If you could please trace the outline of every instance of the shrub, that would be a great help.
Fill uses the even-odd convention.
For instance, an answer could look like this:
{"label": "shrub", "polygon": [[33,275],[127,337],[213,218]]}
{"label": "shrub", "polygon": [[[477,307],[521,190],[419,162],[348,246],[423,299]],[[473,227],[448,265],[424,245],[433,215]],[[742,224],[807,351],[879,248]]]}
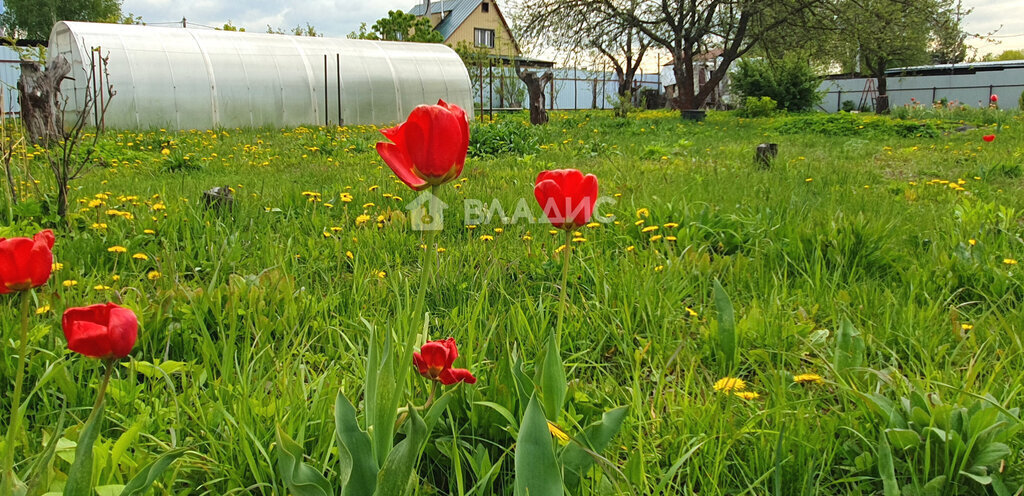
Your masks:
{"label": "shrub", "polygon": [[834,114],[816,113],[789,117],[781,120],[775,126],[781,134],[814,134],[828,136],[862,136],[866,135],[880,137],[939,137],[939,131],[933,123],[929,121],[906,120],[870,115],[864,116],[857,114],[840,113]]}
{"label": "shrub", "polygon": [[1023,90],[1019,98],[1018,103],[1019,109],[1024,112],[1024,92]]}
{"label": "shrub", "polygon": [[732,89],[744,97],[770,97],[778,103],[779,107],[789,111],[797,112],[810,110],[821,101],[822,95],[819,89],[821,78],[817,76],[809,64],[795,55],[788,55],[781,60],[774,63],[761,59],[743,60],[739,62],[737,71],[732,75]]}
{"label": "shrub", "polygon": [[768,117],[775,113],[778,106],[777,102],[769,96],[763,96],[759,98],[750,96],[745,98],[744,103],[738,112],[741,117]]}
{"label": "shrub", "polygon": [[851,100],[846,100],[844,101],[843,101],[841,106],[841,110],[845,112],[850,112],[856,110],[856,104]]}
{"label": "shrub", "polygon": [[538,140],[529,126],[518,120],[509,119],[490,123],[473,123],[471,128],[468,155],[476,158],[508,154],[522,156],[536,151],[538,146]]}

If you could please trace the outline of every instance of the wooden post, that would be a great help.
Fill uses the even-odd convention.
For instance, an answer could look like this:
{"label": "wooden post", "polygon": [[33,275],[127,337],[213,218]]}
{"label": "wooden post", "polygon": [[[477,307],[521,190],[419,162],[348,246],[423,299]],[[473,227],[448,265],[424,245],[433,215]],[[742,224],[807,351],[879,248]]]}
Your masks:
{"label": "wooden post", "polygon": [[342,116],[341,86],[340,71],[340,53],[336,55],[336,73],[337,103],[337,113],[338,125],[340,126],[344,125],[344,120]]}

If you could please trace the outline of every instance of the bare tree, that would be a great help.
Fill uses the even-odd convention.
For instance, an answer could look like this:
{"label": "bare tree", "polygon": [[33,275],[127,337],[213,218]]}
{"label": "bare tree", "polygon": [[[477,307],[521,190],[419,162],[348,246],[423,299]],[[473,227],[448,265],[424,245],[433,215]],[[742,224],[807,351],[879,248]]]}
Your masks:
{"label": "bare tree", "polygon": [[[37,108],[36,111],[53,116],[46,123],[47,134],[38,135],[30,131],[29,136],[42,146],[50,169],[54,176],[57,201],[57,214],[61,217],[66,216],[68,204],[68,191],[70,182],[83,174],[92,162],[92,157],[102,131],[102,121],[116,92],[109,82],[108,61],[110,57],[96,51],[96,59],[86,70],[81,106],[69,111],[70,99],[60,93],[60,83],[70,71],[70,64],[61,55],[50,61],[44,74],[52,72],[53,76],[46,79],[51,85],[47,101],[43,102],[47,108]],[[31,87],[19,82],[24,103],[26,90]],[[97,127],[90,133],[85,132],[90,123]],[[63,121],[66,116],[73,116],[70,122]],[[106,87],[100,87],[98,81],[103,81]]]}
{"label": "bare tree", "polygon": [[[802,18],[798,14],[825,0],[565,0],[583,11],[588,11],[599,18],[615,18],[650,38],[652,42],[668,51],[674,59],[673,71],[677,84],[677,106],[682,110],[700,108],[713,93],[725,76],[731,64],[749,51],[765,36],[776,30],[789,26],[793,19]],[[706,80],[698,85],[695,80],[694,59],[711,48],[721,49],[717,64]]]}
{"label": "bare tree", "polygon": [[[626,97],[631,91],[644,56],[652,44],[651,39],[637,28],[627,23],[620,17],[609,15],[606,10],[596,10],[586,3],[578,0],[521,0],[515,7],[514,23],[519,40],[529,44],[538,50],[556,50],[565,55],[566,61],[584,59],[590,53],[598,54],[608,61],[616,75],[620,97]],[[634,5],[640,0],[627,0]]]}

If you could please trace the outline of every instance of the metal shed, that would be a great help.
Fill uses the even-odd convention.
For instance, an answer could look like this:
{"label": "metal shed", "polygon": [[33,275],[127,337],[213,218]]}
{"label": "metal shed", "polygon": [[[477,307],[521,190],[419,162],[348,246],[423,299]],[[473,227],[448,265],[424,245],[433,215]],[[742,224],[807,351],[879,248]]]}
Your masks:
{"label": "metal shed", "polygon": [[416,105],[436,103],[439,98],[459,105],[472,115],[472,86],[464,63],[450,47],[439,44],[375,41],[159,27],[61,21],[52,28],[47,52],[49,59],[62,54],[72,65],[71,79],[65,80],[62,90],[69,99],[68,112],[80,112],[86,92],[96,92],[98,85],[87,85],[89,71],[101,53],[109,58],[107,82],[116,90],[104,122],[108,127],[131,129],[208,129],[218,127],[246,127],[330,124],[383,124],[402,121]]}

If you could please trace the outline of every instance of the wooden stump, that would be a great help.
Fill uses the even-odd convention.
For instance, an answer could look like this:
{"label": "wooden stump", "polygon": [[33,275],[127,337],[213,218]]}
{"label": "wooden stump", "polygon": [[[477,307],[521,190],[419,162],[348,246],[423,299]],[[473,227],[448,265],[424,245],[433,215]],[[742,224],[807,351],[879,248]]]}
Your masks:
{"label": "wooden stump", "polygon": [[760,167],[764,169],[769,169],[778,153],[778,144],[774,143],[762,143],[757,146],[755,156],[755,163]]}
{"label": "wooden stump", "polygon": [[58,56],[44,69],[38,62],[22,60],[20,64],[22,74],[17,84],[19,91],[22,117],[30,143],[45,146],[52,140],[60,140],[63,135],[63,117],[59,111],[62,107],[60,99],[60,85],[70,72],[71,66],[64,57]]}
{"label": "wooden stump", "polygon": [[203,192],[202,197],[204,205],[208,208],[216,210],[228,210],[232,208],[234,203],[234,198],[231,189],[226,185],[221,187],[215,187],[209,190]]}
{"label": "wooden stump", "polygon": [[545,99],[544,90],[545,86],[551,82],[553,75],[551,71],[547,71],[539,76],[533,71],[524,71],[517,68],[517,75],[526,85],[528,92],[530,115],[530,121],[532,125],[540,125],[548,122],[548,116],[545,107]]}

